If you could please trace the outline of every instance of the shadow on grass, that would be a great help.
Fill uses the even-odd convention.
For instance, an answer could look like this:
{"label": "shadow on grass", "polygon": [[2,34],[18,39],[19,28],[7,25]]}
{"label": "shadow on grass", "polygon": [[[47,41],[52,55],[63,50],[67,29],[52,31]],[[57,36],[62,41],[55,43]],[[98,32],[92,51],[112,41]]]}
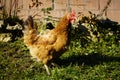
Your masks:
{"label": "shadow on grass", "polygon": [[84,65],[93,66],[98,64],[102,64],[103,62],[107,63],[108,62],[120,62],[120,57],[116,57],[108,56],[97,53],[92,53],[94,54],[84,55],[74,55],[64,59],[61,59],[58,61],[55,62],[60,66],[64,66],[75,65],[75,64],[79,65],[83,65],[84,63]]}

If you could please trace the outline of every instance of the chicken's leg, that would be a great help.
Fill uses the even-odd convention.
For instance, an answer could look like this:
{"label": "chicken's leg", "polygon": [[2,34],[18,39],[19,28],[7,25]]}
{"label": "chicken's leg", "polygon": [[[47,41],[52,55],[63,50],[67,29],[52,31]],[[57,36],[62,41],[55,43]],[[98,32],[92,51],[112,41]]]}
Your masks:
{"label": "chicken's leg", "polygon": [[50,73],[47,65],[45,63],[44,66],[48,75],[50,75]]}

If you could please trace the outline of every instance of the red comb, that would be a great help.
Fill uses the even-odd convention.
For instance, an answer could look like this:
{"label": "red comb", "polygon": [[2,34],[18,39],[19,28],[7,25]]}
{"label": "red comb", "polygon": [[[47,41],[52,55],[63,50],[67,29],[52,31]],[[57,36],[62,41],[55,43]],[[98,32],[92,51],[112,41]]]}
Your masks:
{"label": "red comb", "polygon": [[76,16],[76,12],[73,10],[72,9],[71,14],[72,16]]}

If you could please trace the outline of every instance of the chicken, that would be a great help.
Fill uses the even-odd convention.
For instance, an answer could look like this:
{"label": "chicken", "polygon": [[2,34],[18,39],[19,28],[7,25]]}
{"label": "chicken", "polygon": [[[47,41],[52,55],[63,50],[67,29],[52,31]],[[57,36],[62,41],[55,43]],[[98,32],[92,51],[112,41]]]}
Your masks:
{"label": "chicken", "polygon": [[25,22],[24,25],[24,29],[23,31],[24,35],[23,37],[25,45],[27,46],[30,51],[30,53],[33,59],[34,58],[38,60],[36,61],[41,61],[43,63],[48,74],[49,75],[50,75],[49,68],[48,70],[48,65],[53,63],[53,59],[54,60],[58,58],[62,55],[69,40],[69,34],[71,26],[71,22],[72,23],[75,21],[76,17],[76,15],[74,11],[70,12],[72,13],[68,13],[64,16],[63,17],[54,29],[47,31],[43,34],[42,35],[38,35],[38,33],[37,29],[34,25],[33,19],[30,15],[28,18]]}

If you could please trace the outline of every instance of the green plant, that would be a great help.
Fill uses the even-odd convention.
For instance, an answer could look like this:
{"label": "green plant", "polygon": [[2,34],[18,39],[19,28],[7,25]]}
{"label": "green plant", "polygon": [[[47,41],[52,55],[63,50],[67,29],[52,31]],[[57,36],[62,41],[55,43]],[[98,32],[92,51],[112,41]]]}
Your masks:
{"label": "green plant", "polygon": [[48,21],[52,20],[52,16],[49,16],[50,12],[51,10],[52,12],[52,8],[50,7],[46,8],[42,8],[41,10],[44,14],[45,18],[43,18],[47,21]]}

